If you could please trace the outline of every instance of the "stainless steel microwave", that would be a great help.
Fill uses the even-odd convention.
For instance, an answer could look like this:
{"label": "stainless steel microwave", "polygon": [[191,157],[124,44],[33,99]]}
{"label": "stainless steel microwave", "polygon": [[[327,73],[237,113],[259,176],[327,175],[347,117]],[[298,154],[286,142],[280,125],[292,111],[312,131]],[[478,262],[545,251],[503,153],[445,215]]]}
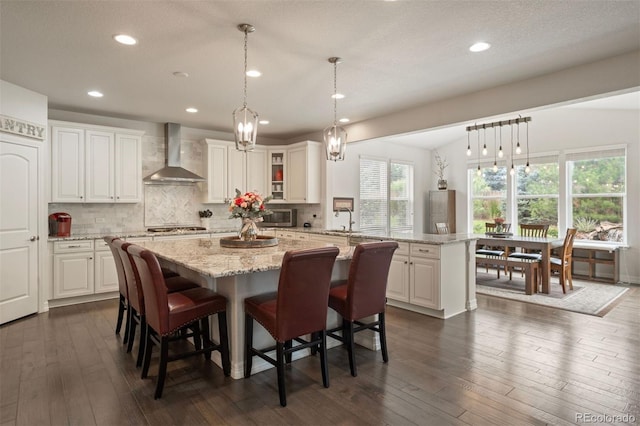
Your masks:
{"label": "stainless steel microwave", "polygon": [[297,209],[270,209],[273,213],[269,215],[264,216],[264,220],[261,224],[262,227],[295,227],[297,224]]}

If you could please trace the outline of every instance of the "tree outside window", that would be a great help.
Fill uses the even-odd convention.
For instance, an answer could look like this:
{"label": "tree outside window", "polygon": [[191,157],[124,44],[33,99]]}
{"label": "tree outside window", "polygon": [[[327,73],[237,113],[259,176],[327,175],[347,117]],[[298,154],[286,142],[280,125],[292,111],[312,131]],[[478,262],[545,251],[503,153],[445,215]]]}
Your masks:
{"label": "tree outside window", "polygon": [[549,225],[548,236],[558,237],[558,202],[559,180],[559,169],[557,161],[553,162],[547,161],[539,164],[532,163],[529,174],[525,172],[525,166],[521,165],[516,167],[516,195],[518,224],[544,224]]}
{"label": "tree outside window", "polygon": [[499,167],[495,172],[491,166],[481,167],[481,172],[479,176],[476,169],[469,169],[472,185],[471,197],[473,208],[473,233],[485,233],[485,222],[494,222],[495,218],[505,218],[507,199],[507,170],[505,166]]}

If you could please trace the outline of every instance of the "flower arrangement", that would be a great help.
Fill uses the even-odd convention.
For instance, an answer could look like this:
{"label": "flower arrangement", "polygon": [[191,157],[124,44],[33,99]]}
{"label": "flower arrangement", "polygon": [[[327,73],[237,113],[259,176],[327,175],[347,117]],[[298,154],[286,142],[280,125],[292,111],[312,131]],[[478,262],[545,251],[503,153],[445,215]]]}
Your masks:
{"label": "flower arrangement", "polygon": [[207,210],[199,211],[198,212],[200,218],[211,218],[213,215],[212,211],[208,209]]}
{"label": "flower arrangement", "polygon": [[500,224],[500,225],[504,224],[505,220],[504,218],[498,217],[493,219],[495,224]]}
{"label": "flower arrangement", "polygon": [[229,207],[231,214],[229,218],[248,218],[257,221],[262,221],[262,217],[273,212],[266,208],[266,203],[272,199],[272,195],[264,198],[258,192],[247,192],[243,194],[236,188],[236,196],[231,201]]}
{"label": "flower arrangement", "polygon": [[448,167],[448,163],[446,162],[446,158],[444,159],[441,157],[437,151],[435,151],[434,158],[435,156],[436,165],[437,169],[433,173],[438,177],[439,180],[445,180],[444,177],[444,170]]}

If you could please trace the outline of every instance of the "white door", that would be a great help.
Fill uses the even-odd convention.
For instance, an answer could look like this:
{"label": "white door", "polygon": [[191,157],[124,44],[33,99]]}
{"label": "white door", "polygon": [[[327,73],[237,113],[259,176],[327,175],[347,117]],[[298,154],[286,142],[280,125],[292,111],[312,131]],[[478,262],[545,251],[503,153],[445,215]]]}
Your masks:
{"label": "white door", "polygon": [[38,152],[38,148],[20,145],[0,140],[0,195],[2,199],[0,214],[0,324],[37,312],[38,302],[38,222]]}

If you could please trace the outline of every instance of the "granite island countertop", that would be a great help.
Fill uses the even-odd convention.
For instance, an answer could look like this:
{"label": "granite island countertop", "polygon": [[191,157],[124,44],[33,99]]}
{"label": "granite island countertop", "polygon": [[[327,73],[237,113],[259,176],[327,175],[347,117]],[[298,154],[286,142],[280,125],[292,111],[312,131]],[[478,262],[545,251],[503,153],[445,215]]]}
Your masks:
{"label": "granite island countertop", "polygon": [[[330,244],[314,241],[279,239],[278,246],[257,248],[232,248],[220,247],[220,237],[159,241],[148,241],[135,243],[155,253],[157,257],[212,278],[237,275],[272,270],[277,270],[281,268],[282,260],[286,251],[312,248],[325,247]],[[347,246],[338,246],[340,252],[336,260],[347,260],[352,258],[354,247]]]}
{"label": "granite island countertop", "polygon": [[[484,235],[464,233],[448,234],[430,234],[407,232],[392,232],[388,233],[382,232],[353,231],[351,235],[352,240],[360,242],[363,240],[391,240],[401,242],[433,244],[438,245],[448,244],[469,241],[484,237]],[[348,232],[333,230],[324,230],[316,228],[306,228],[298,227],[296,228],[279,228],[296,232],[325,235],[338,236],[349,236]]]}

